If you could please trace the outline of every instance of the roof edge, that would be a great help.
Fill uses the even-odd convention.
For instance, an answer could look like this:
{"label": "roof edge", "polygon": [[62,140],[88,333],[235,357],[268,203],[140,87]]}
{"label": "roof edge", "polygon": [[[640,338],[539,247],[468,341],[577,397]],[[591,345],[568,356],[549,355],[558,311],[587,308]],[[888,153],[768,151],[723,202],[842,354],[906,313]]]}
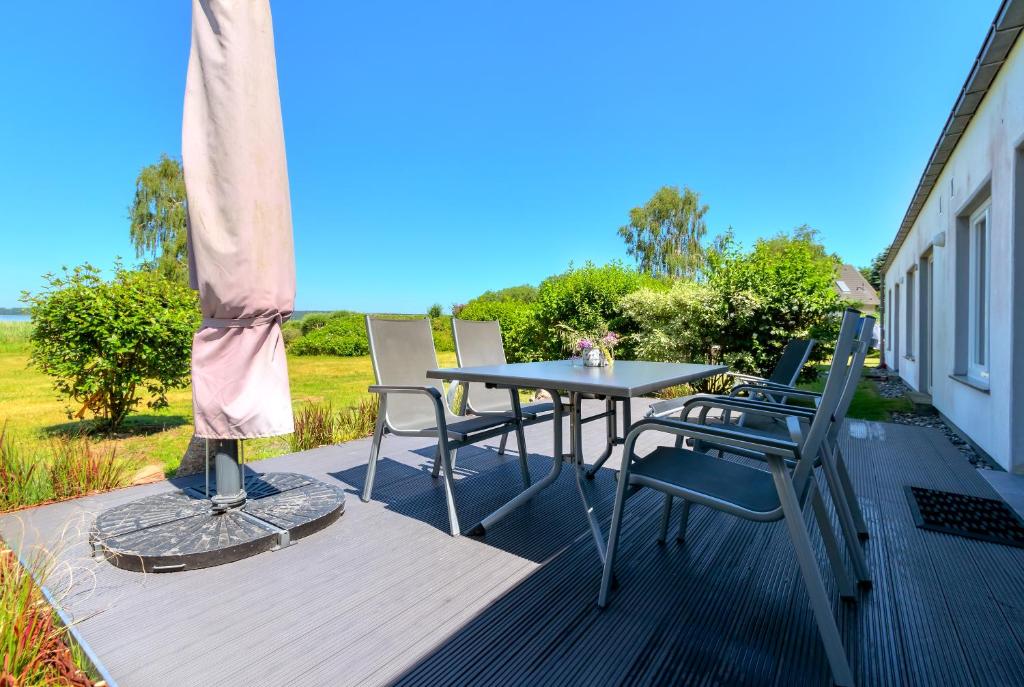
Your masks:
{"label": "roof edge", "polygon": [[883,274],[891,267],[896,255],[917,219],[946,164],[952,157],[962,135],[969,126],[993,82],[1000,72],[1024,27],[1024,0],[1003,0],[956,100],[929,158],[895,238],[891,243],[882,266]]}

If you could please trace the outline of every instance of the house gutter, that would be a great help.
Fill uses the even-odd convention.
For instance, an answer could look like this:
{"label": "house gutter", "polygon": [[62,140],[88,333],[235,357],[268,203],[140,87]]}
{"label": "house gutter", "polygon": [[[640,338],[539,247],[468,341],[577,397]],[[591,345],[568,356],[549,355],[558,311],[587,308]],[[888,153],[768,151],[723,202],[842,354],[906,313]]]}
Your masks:
{"label": "house gutter", "polygon": [[946,164],[953,154],[960,139],[972,120],[991,85],[1001,69],[1024,27],[1024,0],[1003,0],[994,20],[990,26],[983,44],[934,148],[895,238],[889,248],[882,266],[883,275],[890,268],[903,243],[917,219]]}

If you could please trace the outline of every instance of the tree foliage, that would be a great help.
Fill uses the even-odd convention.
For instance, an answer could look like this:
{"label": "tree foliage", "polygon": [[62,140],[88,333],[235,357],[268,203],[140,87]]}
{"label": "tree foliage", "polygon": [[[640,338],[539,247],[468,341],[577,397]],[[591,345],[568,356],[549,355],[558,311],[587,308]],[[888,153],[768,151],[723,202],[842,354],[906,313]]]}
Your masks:
{"label": "tree foliage", "polygon": [[634,257],[640,271],[655,277],[693,278],[700,273],[703,263],[702,241],[706,233],[705,215],[709,206],[700,203],[700,195],[687,187],[681,192],[677,186],[663,186],[642,206],[633,208],[629,213],[630,223],[619,228],[619,234],[626,243],[628,254]]}
{"label": "tree foliage", "polygon": [[185,187],[181,163],[163,153],[157,163],[144,167],[137,177],[134,197],[128,212],[130,223],[130,235],[137,257],[146,259],[145,266],[170,279],[184,283],[188,281],[186,220],[187,212]]}
{"label": "tree foliage", "polygon": [[167,391],[188,386],[192,338],[201,320],[194,291],[153,271],[127,271],[118,263],[112,281],[103,280],[98,269],[87,264],[56,275],[45,275],[47,285],[39,294],[24,294],[22,300],[29,305],[33,324],[31,361],[41,372],[54,377],[54,388],[78,407],[68,409],[69,416],[82,418],[88,411],[99,419],[101,429],[114,430],[143,400],[142,394],[149,394],[148,406],[155,409],[167,406]]}
{"label": "tree foliage", "polygon": [[870,266],[858,268],[860,272],[871,285],[880,295],[883,291],[884,274],[882,269],[889,252],[888,247],[876,255],[872,260]]}

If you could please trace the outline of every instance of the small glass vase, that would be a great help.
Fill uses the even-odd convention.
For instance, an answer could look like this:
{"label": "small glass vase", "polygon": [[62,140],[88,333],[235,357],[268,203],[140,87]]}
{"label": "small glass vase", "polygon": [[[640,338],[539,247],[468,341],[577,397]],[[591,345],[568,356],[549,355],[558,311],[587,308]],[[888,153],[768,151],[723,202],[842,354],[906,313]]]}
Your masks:
{"label": "small glass vase", "polygon": [[583,365],[587,367],[602,367],[607,366],[608,362],[600,349],[596,347],[593,348],[585,349],[581,354]]}

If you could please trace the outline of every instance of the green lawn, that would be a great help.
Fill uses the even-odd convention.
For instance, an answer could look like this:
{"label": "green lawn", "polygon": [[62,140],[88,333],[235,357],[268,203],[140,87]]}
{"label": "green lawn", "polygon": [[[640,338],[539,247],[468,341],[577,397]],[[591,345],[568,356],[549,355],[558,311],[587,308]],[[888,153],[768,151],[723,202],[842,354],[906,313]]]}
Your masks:
{"label": "green lawn", "polygon": [[[25,443],[46,442],[54,433],[73,432],[82,428],[82,423],[68,420],[65,403],[52,390],[50,379],[28,366],[28,345],[21,341],[6,341],[0,336],[0,424],[6,421],[9,435]],[[116,446],[117,454],[135,459],[139,464],[161,464],[167,473],[175,470],[188,444],[192,431],[191,391],[187,388],[169,393],[170,406],[157,412],[143,408],[129,419],[124,433],[114,438],[96,439],[99,444]],[[309,401],[329,401],[337,408],[353,405],[366,394],[373,377],[369,356],[348,358],[327,356],[292,357],[288,360],[293,406]],[[247,441],[247,459],[259,459],[288,452],[288,437]],[[454,353],[438,353],[440,365],[455,365]]]}
{"label": "green lawn", "polygon": [[[878,393],[875,383],[863,378],[859,385],[848,412],[850,418],[874,421],[888,421],[892,412],[910,412],[914,406],[904,397],[893,399],[882,398]],[[816,382],[799,385],[804,388],[818,392],[823,391],[826,377],[822,374]],[[864,367],[862,374],[875,367],[880,363],[877,354],[865,359]],[[819,369],[826,370],[827,366],[823,365]]]}
{"label": "green lawn", "polygon": [[[27,444],[48,442],[54,434],[80,432],[84,423],[68,420],[65,403],[55,393],[48,378],[29,367],[25,325],[3,325],[0,329],[0,424],[6,422],[8,435]],[[187,388],[169,393],[170,406],[157,412],[145,409],[130,417],[122,434],[112,438],[96,438],[96,442],[103,447],[114,446],[119,455],[132,459],[140,465],[158,464],[169,474],[176,469],[192,435],[191,390]],[[312,401],[328,401],[338,408],[356,404],[372,382],[372,369],[369,357],[290,356],[289,365],[293,406]],[[891,412],[911,410],[911,404],[904,399],[882,399],[872,382],[866,380],[861,383],[850,409],[849,417],[871,420],[887,420]],[[247,441],[247,457],[258,460],[288,452],[288,437]],[[454,353],[438,353],[440,365],[454,366]],[[822,378],[804,387],[820,391],[825,384]],[[878,365],[878,358],[867,358],[865,369]]]}

